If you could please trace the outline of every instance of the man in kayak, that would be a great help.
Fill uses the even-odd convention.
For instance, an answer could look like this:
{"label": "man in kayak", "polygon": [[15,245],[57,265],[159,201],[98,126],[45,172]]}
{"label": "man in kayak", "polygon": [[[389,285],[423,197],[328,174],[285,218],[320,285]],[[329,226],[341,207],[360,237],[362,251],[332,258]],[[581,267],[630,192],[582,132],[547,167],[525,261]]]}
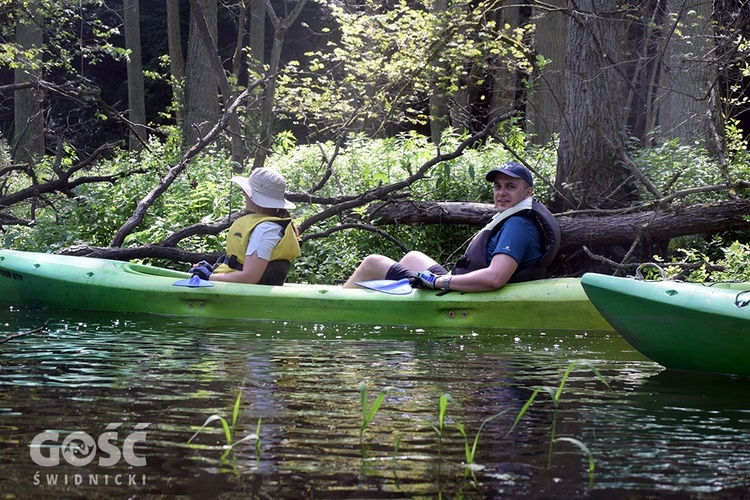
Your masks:
{"label": "man in kayak", "polygon": [[422,252],[410,251],[398,262],[384,256],[375,254],[367,256],[343,286],[348,288],[356,287],[358,282],[383,279],[396,280],[408,278],[420,286],[436,289],[475,292],[496,290],[508,283],[542,278],[546,277],[546,269],[556,254],[560,239],[559,225],[552,214],[540,203],[533,199],[533,179],[528,169],[516,162],[509,162],[488,172],[485,179],[494,185],[494,203],[498,212],[489,224],[476,234],[463,256],[449,272],[442,266]]}
{"label": "man in kayak", "polygon": [[204,280],[261,284],[282,285],[286,279],[292,260],[300,256],[300,250],[297,233],[288,210],[296,206],[285,198],[286,182],[280,174],[267,168],[260,168],[253,171],[248,178],[235,176],[231,180],[242,188],[246,209],[251,212],[239,218],[230,226],[226,244],[226,253],[212,266],[203,260],[193,268],[193,274]]}

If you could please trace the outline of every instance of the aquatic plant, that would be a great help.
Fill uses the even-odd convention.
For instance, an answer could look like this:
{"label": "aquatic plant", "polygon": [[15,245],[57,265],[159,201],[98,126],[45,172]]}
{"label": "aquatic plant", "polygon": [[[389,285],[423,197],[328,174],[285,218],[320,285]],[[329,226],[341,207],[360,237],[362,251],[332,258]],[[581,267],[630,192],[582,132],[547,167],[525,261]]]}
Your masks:
{"label": "aquatic plant", "polygon": [[362,442],[364,431],[380,408],[390,387],[382,389],[371,406],[368,407],[367,401],[368,397],[367,388],[365,382],[363,381],[359,383],[360,393],[360,398],[362,414],[362,421],[359,434],[360,442]]}
{"label": "aquatic plant", "polygon": [[562,377],[559,385],[557,389],[550,387],[543,387],[535,389],[530,397],[519,412],[511,428],[506,435],[510,435],[536,398],[540,392],[546,392],[551,396],[554,406],[551,434],[548,456],[547,468],[550,469],[553,451],[554,443],[561,441],[569,442],[576,445],[587,455],[589,463],[588,474],[593,474],[595,465],[592,453],[584,443],[577,439],[568,437],[564,437],[556,438],[556,428],[559,402],[566,382],[571,372],[579,365],[583,365],[591,369],[599,380],[603,382],[607,389],[612,389],[596,368],[591,364],[585,361],[575,361],[569,364]]}
{"label": "aquatic plant", "polygon": [[449,393],[445,393],[439,397],[439,402],[438,421],[436,425],[431,422],[429,423],[438,436],[438,452],[441,456],[442,448],[442,441],[444,433],[444,427],[445,415],[447,410],[447,406],[448,402],[456,402]]}
{"label": "aquatic plant", "polygon": [[475,436],[471,448],[469,445],[469,439],[464,425],[459,422],[455,424],[461,434],[464,438],[465,444],[465,450],[466,464],[468,468],[479,468],[474,464],[476,451],[482,429],[490,421],[508,412],[511,409],[506,409],[483,420]]}
{"label": "aquatic plant", "polygon": [[225,458],[230,451],[237,445],[252,439],[255,439],[256,458],[258,458],[260,447],[260,438],[259,438],[261,422],[261,418],[258,419],[256,433],[249,434],[239,440],[235,441],[236,424],[238,419],[242,393],[242,388],[240,388],[233,409],[232,417],[230,425],[225,418],[217,414],[210,415],[204,423],[186,443],[191,444],[192,440],[209,424],[217,420],[220,422],[224,432],[226,443],[224,447],[226,451],[221,458]]}

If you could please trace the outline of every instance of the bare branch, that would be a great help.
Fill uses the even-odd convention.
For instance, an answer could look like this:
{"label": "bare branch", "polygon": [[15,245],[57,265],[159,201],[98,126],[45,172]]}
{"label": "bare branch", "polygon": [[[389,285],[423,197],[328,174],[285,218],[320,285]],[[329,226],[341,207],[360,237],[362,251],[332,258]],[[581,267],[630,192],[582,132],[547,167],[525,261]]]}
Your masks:
{"label": "bare branch", "polygon": [[40,333],[47,333],[43,331],[48,327],[49,320],[47,320],[42,326],[33,330],[28,331],[13,335],[11,335],[1,340],[0,339],[0,344],[2,344],[23,336],[32,335]]}
{"label": "bare branch", "polygon": [[69,191],[73,188],[83,184],[99,182],[114,182],[118,179],[132,174],[134,172],[125,172],[118,174],[103,176],[86,176],[78,178],[72,181],[70,179],[72,175],[90,164],[106,150],[114,148],[116,144],[106,144],[99,147],[87,158],[65,171],[58,170],[58,178],[44,183],[34,184],[29,187],[0,198],[0,207],[7,207],[24,200],[36,197],[42,194],[48,193]]}
{"label": "bare branch", "polygon": [[410,249],[402,242],[385,231],[381,229],[367,224],[348,223],[346,224],[340,224],[321,232],[308,234],[301,238],[303,242],[315,239],[327,237],[339,231],[353,229],[357,229],[369,231],[375,233],[398,246],[404,253]]}
{"label": "bare branch", "polygon": [[126,236],[142,222],[148,209],[162,193],[164,193],[176,178],[186,167],[190,160],[211,143],[227,125],[231,116],[244,98],[249,95],[253,88],[262,82],[257,81],[238,95],[226,110],[220,121],[201,139],[186,152],[177,164],[170,168],[168,172],[154,189],[140,200],[133,215],[122,225],[110,243],[114,248],[122,245]]}
{"label": "bare branch", "polygon": [[418,180],[424,178],[431,168],[445,161],[451,160],[461,156],[466,149],[489,136],[492,131],[497,124],[510,118],[517,114],[517,110],[513,110],[505,114],[498,116],[489,122],[483,130],[472,135],[460,143],[453,152],[446,154],[439,154],[426,162],[412,175],[400,181],[367,191],[349,201],[341,202],[312,216],[299,225],[300,234],[318,222],[351,209],[368,204],[372,201],[388,199],[391,194],[409,186]]}

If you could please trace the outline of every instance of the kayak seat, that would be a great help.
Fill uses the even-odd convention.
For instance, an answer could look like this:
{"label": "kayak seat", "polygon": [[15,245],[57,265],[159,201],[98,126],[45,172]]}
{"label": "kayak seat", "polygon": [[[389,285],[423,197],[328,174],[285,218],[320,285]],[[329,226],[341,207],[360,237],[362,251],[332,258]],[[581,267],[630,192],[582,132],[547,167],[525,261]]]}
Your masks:
{"label": "kayak seat", "polygon": [[288,260],[274,260],[269,262],[258,284],[282,286],[286,280],[291,267],[291,262]]}

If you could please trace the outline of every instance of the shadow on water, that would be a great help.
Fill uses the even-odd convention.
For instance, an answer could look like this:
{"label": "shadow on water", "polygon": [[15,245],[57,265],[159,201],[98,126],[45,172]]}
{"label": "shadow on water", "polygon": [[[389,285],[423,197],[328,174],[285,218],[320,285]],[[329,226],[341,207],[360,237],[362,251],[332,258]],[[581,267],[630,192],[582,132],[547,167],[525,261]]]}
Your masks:
{"label": "shadow on water", "polygon": [[[36,328],[49,319],[47,334],[19,337],[0,346],[0,491],[21,497],[126,497],[413,498],[574,497],[601,498],[615,496],[728,494],[748,485],[750,461],[746,379],[665,371],[642,357],[616,335],[601,332],[425,331],[420,329],[169,318],[165,317],[12,310],[0,318],[0,338]],[[557,387],[562,373],[572,361],[584,359],[598,368],[613,389],[608,391],[589,369],[576,369],[568,379],[558,409],[555,436],[577,438],[591,450],[597,467],[589,477],[586,456],[567,442],[554,443],[551,468],[547,468],[553,410],[552,400],[541,392],[514,432],[508,435],[514,419],[536,387]],[[259,444],[253,438],[226,451],[227,439],[218,420],[208,424],[188,446],[188,440],[211,415],[219,415],[231,423],[236,396],[241,395],[233,441],[259,430]],[[362,433],[361,381],[365,383],[371,404],[381,389],[389,388],[382,404]],[[461,424],[472,441],[484,420],[506,410],[480,428],[473,469],[466,469],[466,443],[456,424]],[[439,401],[444,393],[453,397],[446,409],[443,434],[438,437]],[[31,446],[43,432],[51,433],[41,446]]]}

